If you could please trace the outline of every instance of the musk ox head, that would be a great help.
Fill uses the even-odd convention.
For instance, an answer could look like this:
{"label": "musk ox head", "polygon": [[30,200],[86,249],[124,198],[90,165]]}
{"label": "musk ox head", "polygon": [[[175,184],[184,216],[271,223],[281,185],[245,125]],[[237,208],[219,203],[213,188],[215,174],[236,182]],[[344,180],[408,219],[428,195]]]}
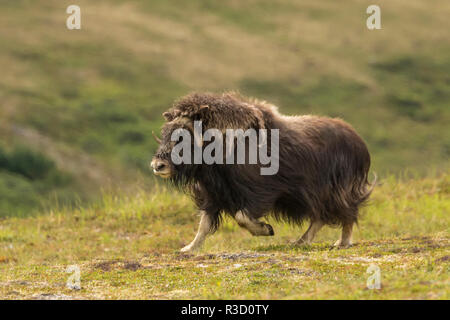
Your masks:
{"label": "musk ox head", "polygon": [[194,123],[201,120],[202,132],[213,128],[223,132],[227,129],[261,129],[265,128],[263,113],[260,108],[255,107],[253,103],[234,93],[229,93],[218,95],[207,93],[193,93],[175,102],[173,107],[162,114],[166,121],[161,130],[161,139],[155,137],[159,143],[158,149],[151,162],[151,167],[154,173],[159,176],[165,178],[173,178],[185,172],[185,170],[193,170],[198,169],[193,160],[188,164],[174,164],[171,157],[172,150],[176,144],[182,141],[183,137],[173,141],[173,134],[176,130],[181,129],[187,130],[192,138],[190,139],[192,150],[191,155],[194,155],[193,149],[195,144],[199,145],[203,148],[207,146],[204,142],[197,139],[194,128]]}
{"label": "musk ox head", "polygon": [[[192,137],[194,135],[193,122],[189,117],[183,116],[173,116],[170,112],[166,112],[162,115],[165,117],[166,121],[161,130],[161,139],[155,137],[159,143],[159,146],[150,164],[154,174],[164,178],[172,178],[178,174],[182,165],[177,165],[173,163],[171,155],[174,147],[177,143],[182,142],[182,136],[177,140],[173,140],[173,133],[180,129],[187,130]],[[191,143],[191,148],[193,151],[193,140]],[[192,151],[190,155],[194,155]]]}

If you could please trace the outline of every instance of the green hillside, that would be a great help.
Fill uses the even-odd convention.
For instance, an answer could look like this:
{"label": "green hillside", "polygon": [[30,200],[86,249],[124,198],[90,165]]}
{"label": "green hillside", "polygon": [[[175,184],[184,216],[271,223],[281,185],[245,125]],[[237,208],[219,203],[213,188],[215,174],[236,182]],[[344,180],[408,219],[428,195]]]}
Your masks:
{"label": "green hillside", "polygon": [[[67,6],[73,2],[51,0],[0,1],[0,216],[29,214],[35,209],[62,203],[80,203],[97,198],[101,191],[109,188],[126,192],[151,187],[155,181],[146,167],[157,143],[151,137],[151,130],[158,131],[162,123],[161,113],[178,97],[192,91],[215,91],[236,90],[277,104],[282,112],[288,114],[312,113],[340,117],[351,123],[366,140],[373,157],[373,169],[382,177],[389,173],[409,172],[420,175],[447,171],[450,154],[450,42],[449,27],[450,3],[445,1],[378,1],[382,11],[382,30],[369,31],[365,26],[367,1],[311,1],[279,0],[242,1],[172,0],[96,1],[78,0],[82,15],[82,30],[68,30],[65,25]],[[38,176],[30,175],[36,165],[43,170]]]}

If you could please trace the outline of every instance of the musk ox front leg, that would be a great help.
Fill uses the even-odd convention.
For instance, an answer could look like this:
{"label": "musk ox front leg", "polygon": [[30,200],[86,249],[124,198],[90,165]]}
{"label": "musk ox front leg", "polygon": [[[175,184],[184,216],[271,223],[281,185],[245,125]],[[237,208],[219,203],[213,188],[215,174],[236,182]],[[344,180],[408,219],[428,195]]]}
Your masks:
{"label": "musk ox front leg", "polygon": [[252,235],[257,236],[272,236],[274,235],[274,231],[271,225],[265,223],[257,220],[257,219],[250,217],[242,212],[243,211],[238,211],[235,216],[235,220],[237,221],[238,225],[248,230]]}
{"label": "musk ox front leg", "polygon": [[202,211],[200,222],[199,226],[198,231],[194,239],[190,244],[186,246],[181,249],[181,252],[187,252],[194,251],[200,248],[205,240],[206,236],[210,233],[211,233],[213,225],[211,216],[206,213],[207,212]]}

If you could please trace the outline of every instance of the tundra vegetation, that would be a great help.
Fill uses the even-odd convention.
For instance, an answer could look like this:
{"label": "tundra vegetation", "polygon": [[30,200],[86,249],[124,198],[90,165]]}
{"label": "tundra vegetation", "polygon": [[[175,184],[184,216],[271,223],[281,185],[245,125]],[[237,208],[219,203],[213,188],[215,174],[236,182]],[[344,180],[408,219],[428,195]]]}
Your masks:
{"label": "tundra vegetation", "polygon": [[[412,0],[405,3],[379,0],[382,13],[382,30],[367,30],[367,3],[356,1],[212,1],[138,0],[77,0],[82,12],[81,30],[66,29],[67,3],[55,0],[18,0],[0,2],[0,296],[7,298],[435,298],[449,299],[449,203],[450,107],[450,43],[448,39],[449,2]],[[194,236],[198,219],[190,199],[157,183],[147,165],[157,146],[150,133],[158,132],[164,120],[160,114],[170,106],[174,99],[192,91],[240,90],[243,94],[274,102],[283,114],[314,114],[340,117],[354,126],[367,143],[380,183],[354,232],[356,246],[345,250],[328,250],[340,231],[325,228],[310,247],[292,247],[286,244],[305,231],[272,222],[277,232],[274,238],[255,238],[228,220],[196,256],[176,252]],[[367,268],[372,262],[380,267],[382,289],[366,290]],[[76,292],[66,288],[68,265],[80,266],[82,290]]]}
{"label": "tundra vegetation", "polygon": [[[393,176],[385,178],[380,186],[373,191],[369,207],[363,208],[359,226],[354,232],[354,246],[348,249],[331,249],[341,230],[327,228],[318,233],[316,240],[311,246],[293,246],[288,243],[294,241],[307,229],[269,221],[276,231],[274,237],[253,237],[228,218],[219,230],[207,239],[203,249],[195,254],[180,253],[179,249],[190,241],[196,232],[198,221],[191,199],[161,187],[150,193],[145,192],[129,197],[114,197],[105,195],[102,202],[78,210],[59,208],[35,217],[11,218],[1,221],[0,234],[0,297],[12,299],[62,299],[67,298],[130,299],[356,299],[449,299],[450,243],[448,235],[450,203],[450,177],[445,175],[435,178],[400,180]],[[70,274],[65,271],[71,265],[79,265],[81,290],[71,290],[65,286]],[[380,268],[381,289],[367,289],[367,279],[372,275],[366,271],[373,264]]]}

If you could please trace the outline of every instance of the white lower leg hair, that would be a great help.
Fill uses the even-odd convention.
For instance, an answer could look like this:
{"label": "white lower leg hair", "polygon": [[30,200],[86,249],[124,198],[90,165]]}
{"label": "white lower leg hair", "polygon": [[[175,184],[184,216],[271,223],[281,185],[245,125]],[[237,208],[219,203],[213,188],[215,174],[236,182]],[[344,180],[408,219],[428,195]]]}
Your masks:
{"label": "white lower leg hair", "polygon": [[270,225],[253,218],[249,217],[242,212],[243,211],[238,211],[235,216],[235,219],[239,225],[240,226],[248,230],[252,235],[259,236],[267,236],[272,235],[274,234],[273,229]]}
{"label": "white lower leg hair", "polygon": [[317,232],[323,227],[324,223],[321,221],[312,221],[308,229],[304,234],[297,242],[297,244],[310,244],[314,238]]}
{"label": "white lower leg hair", "polygon": [[353,223],[348,223],[350,224],[345,224],[342,229],[342,232],[341,237],[335,244],[335,246],[347,247],[352,245],[352,239]]}
{"label": "white lower leg hair", "polygon": [[199,226],[198,231],[193,241],[188,245],[181,249],[181,252],[193,251],[201,247],[207,235],[211,232],[212,228],[212,220],[210,216],[203,212],[201,217]]}

